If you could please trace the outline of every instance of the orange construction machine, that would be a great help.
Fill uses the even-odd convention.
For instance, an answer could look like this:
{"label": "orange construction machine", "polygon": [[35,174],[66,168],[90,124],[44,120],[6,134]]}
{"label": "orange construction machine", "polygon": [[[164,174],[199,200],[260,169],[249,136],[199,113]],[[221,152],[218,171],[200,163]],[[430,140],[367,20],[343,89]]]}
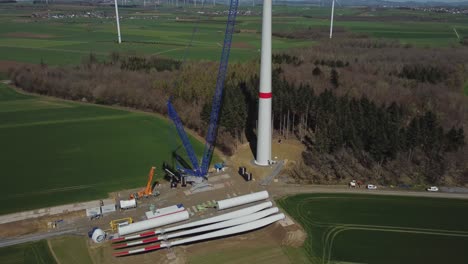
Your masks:
{"label": "orange construction machine", "polygon": [[155,190],[155,186],[157,183],[156,181],[154,185],[152,182],[156,167],[152,167],[149,173],[148,177],[148,181],[145,189],[142,190],[136,193],[134,193],[130,195],[130,199],[138,199],[143,197],[147,198],[151,196],[157,196],[160,194],[159,191]]}

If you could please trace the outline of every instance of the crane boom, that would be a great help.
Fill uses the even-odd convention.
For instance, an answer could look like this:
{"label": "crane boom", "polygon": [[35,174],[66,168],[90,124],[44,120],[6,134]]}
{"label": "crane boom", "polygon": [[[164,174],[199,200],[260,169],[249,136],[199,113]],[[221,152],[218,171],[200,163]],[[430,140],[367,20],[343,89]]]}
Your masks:
{"label": "crane boom", "polygon": [[148,176],[148,180],[147,185],[144,192],[146,195],[150,195],[152,192],[152,180],[154,175],[155,169],[155,167],[153,166],[150,171]]}
{"label": "crane boom", "polygon": [[167,103],[168,110],[168,114],[170,118],[173,122],[175,126],[180,138],[191,162],[194,170],[198,170],[196,169],[199,168],[198,161],[193,148],[183,127],[182,121],[181,120],[171,102],[170,98]]}
{"label": "crane boom", "polygon": [[169,116],[174,123],[186,151],[193,166],[193,170],[185,170],[195,176],[206,176],[211,161],[216,139],[217,130],[220,110],[222,103],[224,86],[232,41],[232,37],[234,30],[239,0],[230,0],[230,5],[226,27],[223,45],[214,96],[213,95],[212,110],[210,116],[210,120],[207,133],[205,146],[201,162],[201,168],[198,164],[198,160],[185,132],[182,123],[170,101],[167,102]]}
{"label": "crane boom", "polygon": [[145,189],[142,190],[137,192],[138,193],[133,193],[130,195],[130,199],[138,199],[144,197],[148,197],[152,195],[156,196],[157,195],[160,193],[154,194],[153,195],[152,182],[155,171],[156,168],[154,166],[152,167],[151,168],[148,177],[148,181],[146,186]]}
{"label": "crane boom", "polygon": [[226,28],[225,35],[218,73],[216,87],[212,105],[212,109],[210,118],[204,151],[202,158],[202,163],[201,170],[203,174],[207,174],[209,165],[211,161],[212,156],[216,139],[219,115],[223,97],[223,93],[227,71],[228,62],[229,58],[232,40],[232,36],[234,32],[235,22],[237,14],[238,4],[238,0],[231,0],[227,23],[226,24]]}

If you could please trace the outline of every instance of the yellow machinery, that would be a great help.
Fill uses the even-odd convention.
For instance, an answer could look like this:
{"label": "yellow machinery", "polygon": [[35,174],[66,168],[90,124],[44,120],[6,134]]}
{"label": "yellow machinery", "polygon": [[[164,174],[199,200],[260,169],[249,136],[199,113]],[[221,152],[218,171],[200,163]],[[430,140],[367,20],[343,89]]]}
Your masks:
{"label": "yellow machinery", "polygon": [[125,218],[113,220],[110,222],[110,226],[112,231],[117,231],[118,227],[121,226],[127,225],[133,223],[133,219],[130,217],[126,218]]}

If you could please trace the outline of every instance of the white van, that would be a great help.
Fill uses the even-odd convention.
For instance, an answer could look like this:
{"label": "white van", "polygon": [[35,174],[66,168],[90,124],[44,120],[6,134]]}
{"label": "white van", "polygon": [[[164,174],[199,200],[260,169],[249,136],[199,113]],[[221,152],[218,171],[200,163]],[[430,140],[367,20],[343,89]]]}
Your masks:
{"label": "white van", "polygon": [[425,190],[432,192],[438,192],[439,191],[438,187],[434,186],[432,186],[428,188]]}

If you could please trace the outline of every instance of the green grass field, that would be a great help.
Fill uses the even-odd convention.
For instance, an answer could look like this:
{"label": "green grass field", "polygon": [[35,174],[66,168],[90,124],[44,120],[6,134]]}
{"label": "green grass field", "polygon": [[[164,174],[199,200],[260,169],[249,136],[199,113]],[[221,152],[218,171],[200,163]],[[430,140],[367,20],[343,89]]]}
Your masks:
{"label": "green grass field", "polygon": [[[108,192],[145,186],[150,166],[154,165],[160,170],[163,161],[171,161],[171,151],[177,144],[174,130],[167,120],[147,114],[130,112],[91,105],[19,94],[0,83],[0,162],[3,191],[0,201],[5,204],[0,210],[1,214],[79,201],[86,201],[106,197]],[[199,154],[203,146],[197,141],[191,140]],[[159,177],[163,174],[158,170]]]}
{"label": "green grass field", "polygon": [[279,205],[305,228],[308,235],[304,248],[308,255],[311,263],[427,263],[467,263],[468,257],[466,250],[468,246],[468,200],[405,197],[365,195],[333,194],[305,194],[285,198],[278,201]]}
{"label": "green grass field", "polygon": [[[99,58],[105,58],[111,50],[129,54],[148,55],[159,55],[179,59],[183,57],[185,47],[189,41],[198,16],[195,12],[186,14],[174,9],[164,9],[160,11],[136,9],[122,9],[121,13],[124,18],[121,24],[122,38],[124,42],[120,46],[117,42],[115,19],[78,18],[54,19],[34,19],[24,18],[32,13],[42,11],[38,6],[10,15],[6,4],[0,7],[0,22],[2,26],[0,30],[0,59],[24,62],[38,63],[42,61],[49,64],[75,64],[80,62],[82,57],[92,52]],[[200,16],[202,21],[198,23],[198,30],[188,54],[188,59],[203,60],[218,60],[220,57],[225,27],[225,17]],[[260,41],[260,35],[253,33],[237,33],[234,38],[231,54],[231,61],[243,61],[259,55]],[[276,38],[274,48],[278,50],[286,48],[310,45],[311,41],[282,39]],[[259,19],[255,19],[250,26],[260,31]],[[177,16],[192,19],[189,21],[176,21]],[[112,8],[99,8],[109,14],[113,14]],[[157,15],[158,19],[144,19]],[[239,29],[243,23],[239,17]],[[86,10],[94,10],[92,6]]]}
{"label": "green grass field", "polygon": [[[119,51],[127,54],[156,55],[179,59],[184,56],[184,50],[190,39],[195,25],[198,25],[198,31],[195,35],[193,44],[188,53],[188,59],[199,60],[219,60],[224,34],[226,16],[209,14],[207,12],[224,11],[226,6],[208,7],[202,10],[205,14],[197,14],[201,9],[178,9],[163,7],[156,9],[122,8],[120,13],[123,18],[121,25],[123,44],[116,44],[116,28],[114,19],[80,18],[47,19],[31,18],[31,14],[45,12],[45,7],[38,5],[26,5],[22,8],[5,4],[0,6],[0,60],[38,63],[42,61],[51,65],[64,64],[77,64],[92,51],[100,59],[106,58],[110,51]],[[468,20],[467,16],[429,13],[400,10],[372,11],[360,8],[337,8],[336,13],[336,26],[355,32],[364,33],[376,38],[386,38],[421,46],[444,46],[457,45],[457,39],[453,31],[454,26],[462,36],[468,32]],[[329,28],[329,7],[296,7],[274,6],[273,28],[275,32],[288,32],[310,28]],[[261,43],[260,34],[246,30],[261,31],[260,7],[240,6],[239,11],[253,10],[257,15],[238,15],[236,29],[242,31],[234,35],[230,60],[235,61],[243,61],[258,57]],[[114,10],[110,7],[60,6],[50,5],[50,15],[74,12],[101,11],[112,17]],[[274,52],[296,47],[305,47],[315,44],[314,40],[289,39],[273,37]],[[408,19],[412,17],[426,18],[430,16],[444,20],[417,22]],[[374,17],[385,18],[389,21],[373,21],[365,20]],[[391,17],[398,17],[392,22]],[[195,21],[199,16],[200,22]]]}
{"label": "green grass field", "polygon": [[27,243],[17,245],[8,247],[0,248],[0,263],[5,264],[52,264],[56,263],[50,251],[46,240],[42,240],[37,242]]}

